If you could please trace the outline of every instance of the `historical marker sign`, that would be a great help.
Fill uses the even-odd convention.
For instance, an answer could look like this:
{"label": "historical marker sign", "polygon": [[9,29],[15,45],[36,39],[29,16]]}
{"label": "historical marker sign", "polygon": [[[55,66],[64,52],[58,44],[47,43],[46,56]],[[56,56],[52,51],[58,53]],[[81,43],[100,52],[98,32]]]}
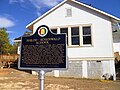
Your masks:
{"label": "historical marker sign", "polygon": [[48,70],[63,69],[67,69],[67,57],[66,52],[67,54],[66,49],[66,34],[55,34],[51,33],[51,32],[47,26],[43,25],[39,27],[38,28],[35,33],[35,34],[31,35],[33,36],[22,37],[21,50],[20,55],[20,59],[18,65],[19,68],[21,69],[38,70]]}

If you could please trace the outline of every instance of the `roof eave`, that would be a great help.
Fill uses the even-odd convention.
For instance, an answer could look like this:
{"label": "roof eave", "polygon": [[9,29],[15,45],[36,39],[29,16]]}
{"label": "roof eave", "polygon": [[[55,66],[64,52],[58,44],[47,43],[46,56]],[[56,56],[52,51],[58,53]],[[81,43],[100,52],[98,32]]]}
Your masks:
{"label": "roof eave", "polygon": [[80,2],[74,0],[73,2],[74,2],[88,8],[100,13],[105,15],[119,22],[120,20],[120,18],[118,18],[112,15],[100,10],[90,6]]}
{"label": "roof eave", "polygon": [[62,5],[67,1],[71,1],[78,4],[88,8],[95,11],[107,16],[111,18],[111,20],[115,21],[116,22],[120,22],[120,19],[116,17],[105,12],[90,6],[83,3],[79,2],[75,0],[64,0],[64,1],[57,5],[47,12],[32,22],[25,27],[32,31],[33,29],[33,25],[40,20],[50,13],[54,10]]}
{"label": "roof eave", "polygon": [[13,42],[21,42],[21,40],[13,40]]}

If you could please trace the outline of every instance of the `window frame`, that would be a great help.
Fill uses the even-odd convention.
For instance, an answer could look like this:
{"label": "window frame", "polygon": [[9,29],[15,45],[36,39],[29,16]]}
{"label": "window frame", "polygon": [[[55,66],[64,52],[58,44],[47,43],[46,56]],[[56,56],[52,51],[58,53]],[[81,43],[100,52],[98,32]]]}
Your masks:
{"label": "window frame", "polygon": [[[69,46],[69,35],[68,36],[69,32],[68,32],[69,31],[69,28],[68,27],[61,27],[59,28],[60,29],[60,34],[65,34],[65,33],[61,33],[62,30],[61,30],[62,28],[67,28],[67,33],[66,33],[66,41],[67,41],[67,44]],[[68,34],[67,34],[68,33]]]}
{"label": "window frame", "polygon": [[[81,43],[82,41],[81,46],[92,46],[93,44],[92,39],[92,25],[82,25],[81,28]],[[85,35],[83,35],[83,27],[90,27],[91,33],[90,35],[86,35],[88,36],[91,36],[91,44],[84,44],[83,39],[83,38]]]}
{"label": "window frame", "polygon": [[[70,39],[71,37],[70,46],[80,46],[80,27],[78,26],[72,26],[70,27],[71,29],[70,28],[71,32],[70,35],[71,33]],[[79,31],[78,35],[79,39],[79,44],[77,45],[72,45],[72,32],[72,28],[76,28],[77,27],[79,28],[78,32]],[[75,36],[77,36],[76,34]]]}
{"label": "window frame", "polygon": [[[68,17],[72,17],[72,8],[67,8],[65,9],[66,11],[66,15],[64,16]],[[69,12],[68,13],[68,11],[69,11]]]}
{"label": "window frame", "polygon": [[[52,29],[56,29],[57,30],[57,34],[61,34],[61,28],[67,28],[68,30],[68,36],[66,37],[67,39],[67,46],[71,48],[74,47],[92,47],[93,45],[93,40],[92,36],[93,38],[92,32],[93,34],[92,30],[93,32],[92,28],[92,24],[82,24],[80,25],[72,25],[60,26],[49,28]],[[91,44],[83,44],[83,35],[84,37],[83,32],[83,27],[90,27],[91,29]],[[72,28],[74,28],[75,27],[79,27],[79,45],[72,45]]]}

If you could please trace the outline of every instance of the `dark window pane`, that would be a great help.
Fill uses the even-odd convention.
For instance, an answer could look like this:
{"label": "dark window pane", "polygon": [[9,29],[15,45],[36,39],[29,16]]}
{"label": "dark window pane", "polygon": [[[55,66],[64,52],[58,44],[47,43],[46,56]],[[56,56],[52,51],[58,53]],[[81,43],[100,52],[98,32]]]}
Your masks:
{"label": "dark window pane", "polygon": [[83,35],[91,35],[91,27],[83,27]]}
{"label": "dark window pane", "polygon": [[67,36],[66,35],[67,43],[68,44],[68,28],[60,28],[60,33],[65,33]]}
{"label": "dark window pane", "polygon": [[83,36],[83,44],[91,44],[91,36]]}
{"label": "dark window pane", "polygon": [[72,37],[72,45],[79,45],[79,36],[77,37]]}
{"label": "dark window pane", "polygon": [[52,32],[57,34],[57,29],[51,29]]}
{"label": "dark window pane", "polygon": [[79,27],[72,27],[71,30],[72,35],[79,35]]}
{"label": "dark window pane", "polygon": [[60,31],[62,33],[66,33],[68,37],[68,28],[61,28]]}
{"label": "dark window pane", "polygon": [[68,37],[66,38],[67,40],[67,46],[68,44]]}

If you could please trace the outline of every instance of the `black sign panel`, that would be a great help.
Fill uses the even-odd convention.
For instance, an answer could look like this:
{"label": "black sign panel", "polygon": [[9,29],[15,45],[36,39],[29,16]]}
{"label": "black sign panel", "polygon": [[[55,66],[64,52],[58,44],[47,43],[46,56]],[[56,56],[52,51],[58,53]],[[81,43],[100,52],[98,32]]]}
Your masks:
{"label": "black sign panel", "polygon": [[51,33],[51,32],[47,26],[43,25],[39,27],[38,28],[35,33],[35,34],[31,35],[33,36],[22,37],[22,41],[21,48],[19,64],[18,65],[20,69],[24,69],[37,70],[50,70],[61,69],[65,69],[67,68],[66,45],[66,34],[55,34]]}

